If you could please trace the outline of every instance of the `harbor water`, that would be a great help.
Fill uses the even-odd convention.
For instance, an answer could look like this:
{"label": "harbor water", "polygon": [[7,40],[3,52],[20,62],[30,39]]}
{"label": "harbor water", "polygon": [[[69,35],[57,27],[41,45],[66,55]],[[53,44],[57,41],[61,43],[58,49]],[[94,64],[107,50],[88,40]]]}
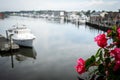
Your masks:
{"label": "harbor water", "polygon": [[32,32],[36,37],[36,38],[33,43],[33,48],[20,48],[18,51],[10,53],[0,53],[0,80],[77,80],[78,75],[74,68],[76,64],[76,60],[81,57],[81,58],[86,59],[92,55],[95,54],[98,48],[97,44],[94,41],[94,37],[99,34],[104,32],[97,30],[84,24],[80,25],[73,24],[68,22],[68,23],[63,20],[56,20],[50,19],[52,20],[36,18],[21,17],[15,16],[11,16],[11,17],[3,19],[0,19],[0,34],[6,36],[5,31],[6,30],[17,24],[21,24],[25,25],[32,30]]}

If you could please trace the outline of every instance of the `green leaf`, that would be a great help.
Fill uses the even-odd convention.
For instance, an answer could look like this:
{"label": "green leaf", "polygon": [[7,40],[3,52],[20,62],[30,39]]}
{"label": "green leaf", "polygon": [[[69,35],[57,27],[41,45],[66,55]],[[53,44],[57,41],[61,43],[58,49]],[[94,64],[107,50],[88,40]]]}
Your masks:
{"label": "green leaf", "polygon": [[103,64],[100,64],[98,67],[98,69],[99,73],[104,75],[105,73],[105,68]]}
{"label": "green leaf", "polygon": [[103,53],[101,52],[99,56],[101,58],[99,58],[102,62],[103,60]]}
{"label": "green leaf", "polygon": [[91,57],[91,61],[94,62],[96,61],[96,59],[94,55],[92,56]]}
{"label": "green leaf", "polygon": [[111,61],[111,59],[110,58],[106,58],[105,61],[106,65],[108,65]]}
{"label": "green leaf", "polygon": [[[101,64],[104,60],[104,58],[102,48],[99,48],[95,56],[96,60],[96,65],[97,65]],[[104,49],[105,52],[107,52],[107,49]]]}
{"label": "green leaf", "polygon": [[96,63],[99,65],[100,63],[101,65],[101,61],[100,58],[99,58]]}
{"label": "green leaf", "polygon": [[91,56],[91,58],[87,59],[86,62],[85,66],[88,71],[89,67],[93,66],[96,60],[95,56],[93,56],[95,55]]}
{"label": "green leaf", "polygon": [[105,55],[104,53],[105,58],[106,56],[110,56],[109,50],[108,49],[104,49]]}
{"label": "green leaf", "polygon": [[99,57],[100,53],[102,52],[102,48],[99,48],[95,56],[96,58]]}
{"label": "green leaf", "polygon": [[112,30],[116,32],[117,28],[118,27],[114,26],[113,25]]}

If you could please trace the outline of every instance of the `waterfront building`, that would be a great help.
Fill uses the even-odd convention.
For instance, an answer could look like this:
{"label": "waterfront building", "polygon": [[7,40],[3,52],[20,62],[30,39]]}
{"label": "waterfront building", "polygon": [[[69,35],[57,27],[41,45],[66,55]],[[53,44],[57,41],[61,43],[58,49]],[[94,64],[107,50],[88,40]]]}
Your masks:
{"label": "waterfront building", "polygon": [[3,19],[5,15],[2,13],[0,13],[0,19]]}
{"label": "waterfront building", "polygon": [[92,24],[94,24],[102,26],[109,26],[109,27],[113,26],[117,24],[118,25],[120,25],[120,13],[118,12],[96,12],[90,15],[90,21],[88,21]]}

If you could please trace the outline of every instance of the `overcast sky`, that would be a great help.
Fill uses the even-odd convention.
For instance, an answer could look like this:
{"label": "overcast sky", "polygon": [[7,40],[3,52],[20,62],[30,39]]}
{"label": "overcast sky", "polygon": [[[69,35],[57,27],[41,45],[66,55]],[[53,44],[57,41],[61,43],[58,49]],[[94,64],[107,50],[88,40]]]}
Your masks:
{"label": "overcast sky", "polygon": [[120,0],[0,0],[0,11],[14,11],[18,10],[16,11],[25,10],[60,10],[73,11],[88,10],[96,10],[100,11],[98,10],[102,11],[100,10],[114,11],[118,11],[119,8],[120,10]]}

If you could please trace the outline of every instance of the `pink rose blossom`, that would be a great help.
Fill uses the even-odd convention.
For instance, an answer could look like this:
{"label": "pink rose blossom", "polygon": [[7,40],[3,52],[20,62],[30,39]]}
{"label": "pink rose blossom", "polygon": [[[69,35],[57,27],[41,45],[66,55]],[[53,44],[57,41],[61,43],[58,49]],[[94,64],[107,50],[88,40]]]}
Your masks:
{"label": "pink rose blossom", "polygon": [[116,61],[120,60],[120,48],[115,48],[115,49],[111,51],[111,55],[113,55],[113,58],[114,56]]}
{"label": "pink rose blossom", "polygon": [[119,40],[120,38],[120,34],[119,32],[117,37],[118,37]]}
{"label": "pink rose blossom", "polygon": [[120,35],[120,26],[118,29],[117,27],[117,31]]}
{"label": "pink rose blossom", "polygon": [[100,35],[96,36],[94,40],[97,42],[98,46],[102,47],[103,48],[107,46],[107,37],[106,39],[105,34],[98,34]]}
{"label": "pink rose blossom", "polygon": [[116,61],[114,68],[114,71],[118,71],[116,70],[120,69],[120,61]]}
{"label": "pink rose blossom", "polygon": [[77,64],[75,68],[76,68],[76,71],[80,74],[84,73],[85,71],[85,61],[81,58],[77,60]]}
{"label": "pink rose blossom", "polygon": [[111,51],[110,55],[114,57],[115,57],[115,62],[114,71],[118,70],[119,68],[120,70],[120,48],[115,48],[115,49]]}
{"label": "pink rose blossom", "polygon": [[118,27],[117,30],[118,35],[118,39],[120,39],[120,27]]}
{"label": "pink rose blossom", "polygon": [[107,33],[108,35],[113,31],[109,29],[108,31],[107,29]]}

